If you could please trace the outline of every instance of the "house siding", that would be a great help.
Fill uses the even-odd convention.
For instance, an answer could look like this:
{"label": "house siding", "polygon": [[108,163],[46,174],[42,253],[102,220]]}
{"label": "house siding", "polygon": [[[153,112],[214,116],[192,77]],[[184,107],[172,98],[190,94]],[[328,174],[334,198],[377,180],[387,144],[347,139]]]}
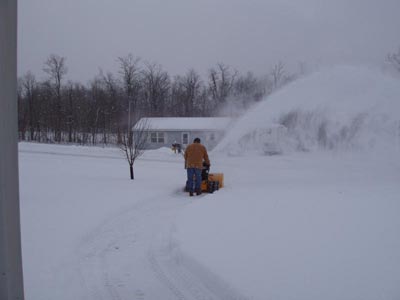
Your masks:
{"label": "house siding", "polygon": [[[188,144],[193,142],[194,138],[198,137],[205,146],[209,149],[213,149],[222,138],[225,132],[232,120],[230,118],[216,117],[195,117],[191,118],[187,117],[158,117],[153,118],[143,118],[138,121],[133,128],[133,131],[146,129],[148,137],[146,149],[157,149],[163,147],[171,148],[173,143],[181,144],[183,150]],[[187,133],[188,137],[185,144],[182,138],[182,133]]]}
{"label": "house siding", "polygon": [[[205,131],[203,130],[189,131],[191,130],[183,131],[178,131],[156,130],[149,130],[149,139],[147,144],[146,149],[157,149],[162,147],[166,147],[171,148],[175,142],[181,144],[184,149],[188,145],[182,145],[182,133],[189,133],[188,142],[189,144],[193,142],[193,139],[197,137],[201,139],[201,143],[206,146],[206,148],[210,150],[214,148],[223,136],[224,132],[220,130],[209,130]],[[152,132],[164,133],[164,143],[152,143],[150,137]]]}

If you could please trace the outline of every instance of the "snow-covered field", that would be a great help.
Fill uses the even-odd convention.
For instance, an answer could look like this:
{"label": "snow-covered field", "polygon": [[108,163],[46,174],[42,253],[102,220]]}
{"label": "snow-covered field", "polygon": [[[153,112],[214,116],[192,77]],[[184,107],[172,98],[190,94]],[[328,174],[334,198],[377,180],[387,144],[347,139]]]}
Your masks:
{"label": "snow-covered field", "polygon": [[[129,180],[129,168],[118,149],[19,143],[22,239],[26,300],[108,299],[256,299],[353,300],[400,299],[400,150],[396,126],[400,118],[400,89],[393,85],[392,79],[372,75],[364,70],[341,69],[298,82],[262,103],[244,116],[210,156],[212,172],[224,172],[226,187],[213,194],[191,197],[181,192],[186,178],[182,157],[168,149],[148,151],[135,164],[135,181]],[[303,99],[306,104],[303,108],[324,111],[324,122],[316,121],[279,135],[275,140],[281,151],[281,155],[267,156],[263,150],[268,136],[264,131],[283,114],[298,109]],[[348,135],[339,142],[335,125],[345,129],[360,112],[364,117],[349,141]],[[346,105],[324,105],[323,89],[332,101],[332,87],[321,83],[330,81],[335,84],[335,97],[349,101],[349,114],[342,114]],[[326,130],[324,139],[333,142],[332,147],[323,147],[317,135],[309,133],[323,123]],[[310,82],[319,81],[318,97],[311,101]],[[379,99],[383,104],[377,109],[374,103]],[[297,143],[302,145],[301,152],[295,151]],[[270,113],[269,107],[274,107],[278,115]]]}

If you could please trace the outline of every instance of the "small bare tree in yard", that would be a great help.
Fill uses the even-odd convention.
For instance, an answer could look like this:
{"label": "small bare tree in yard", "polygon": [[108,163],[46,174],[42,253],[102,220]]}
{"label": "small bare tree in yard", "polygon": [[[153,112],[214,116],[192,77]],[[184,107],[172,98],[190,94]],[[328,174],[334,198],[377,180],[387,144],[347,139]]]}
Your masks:
{"label": "small bare tree in yard", "polygon": [[122,135],[121,143],[120,141],[119,146],[124,154],[129,164],[130,172],[130,177],[132,181],[134,178],[134,170],[133,168],[135,160],[143,154],[144,152],[148,137],[149,122],[142,118],[135,126],[133,131],[129,126],[128,130]]}

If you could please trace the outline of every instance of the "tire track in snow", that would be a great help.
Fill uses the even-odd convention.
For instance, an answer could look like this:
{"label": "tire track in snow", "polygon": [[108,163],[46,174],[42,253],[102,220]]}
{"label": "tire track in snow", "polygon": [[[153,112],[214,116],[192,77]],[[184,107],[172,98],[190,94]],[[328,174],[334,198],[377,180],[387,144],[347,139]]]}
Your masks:
{"label": "tire track in snow", "polygon": [[[170,226],[162,228],[164,232],[159,232],[158,236],[149,250],[148,256],[155,268],[157,273],[162,273],[161,279],[163,279],[167,285],[171,285],[171,280],[175,290],[178,286],[179,290],[184,292],[188,297],[183,299],[208,300],[247,300],[244,296],[216,275],[196,261],[181,251],[179,244],[173,237],[173,233],[175,229],[173,222],[170,222]],[[197,197],[190,199],[189,202],[196,201]],[[173,195],[182,194],[180,190]],[[186,194],[184,200],[188,201]]]}
{"label": "tire track in snow", "polygon": [[242,300],[246,299],[222,280],[202,266],[182,253],[177,242],[173,240],[174,218],[181,208],[195,200],[181,196],[181,190],[166,197],[153,195],[138,202],[132,208],[110,218],[83,239],[78,250],[80,272],[89,292],[88,298],[95,300],[123,300],[127,299],[144,300],[172,299],[185,300]]}
{"label": "tire track in snow", "polygon": [[159,280],[165,284],[172,292],[177,298],[179,300],[186,300],[186,298],[183,294],[181,290],[174,284],[170,277],[167,276],[161,267],[158,261],[155,257],[153,252],[150,250],[147,254],[147,257],[153,270],[153,271]]}
{"label": "tire track in snow", "polygon": [[[109,300],[107,299],[120,300],[116,287],[111,282],[108,271],[108,266],[106,262],[107,255],[118,248],[118,241],[124,238],[134,239],[135,235],[135,231],[125,232],[125,237],[121,229],[127,223],[134,225],[134,222],[129,222],[133,211],[139,210],[145,203],[146,199],[140,201],[129,210],[116,215],[100,224],[97,229],[88,234],[81,242],[78,248],[78,256],[81,276],[88,290],[90,299]],[[133,215],[133,221],[135,216]]]}

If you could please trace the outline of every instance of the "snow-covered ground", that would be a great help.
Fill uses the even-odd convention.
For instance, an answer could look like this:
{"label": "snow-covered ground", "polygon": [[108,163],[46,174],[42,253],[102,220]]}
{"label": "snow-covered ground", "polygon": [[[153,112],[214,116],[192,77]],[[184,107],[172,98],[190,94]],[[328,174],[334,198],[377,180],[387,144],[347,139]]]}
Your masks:
{"label": "snow-covered ground", "polygon": [[[392,79],[370,73],[366,70],[343,68],[317,74],[297,82],[263,102],[243,117],[216,150],[210,154],[212,172],[224,172],[226,187],[214,193],[189,198],[182,190],[186,178],[182,156],[165,149],[146,152],[135,164],[135,181],[129,180],[129,168],[118,149],[19,143],[22,239],[26,300],[108,299],[305,299],[309,300],[332,299],[399,299],[400,292],[400,167],[397,125],[400,118],[400,89],[395,86]],[[298,111],[300,107],[309,112],[324,111],[323,117],[308,123],[301,120],[303,113],[297,113],[296,127],[274,133],[274,147],[280,148],[282,155],[265,156],[271,126],[285,113]],[[350,134],[338,135],[335,125],[355,131]],[[354,129],[351,124],[361,113],[363,118]],[[331,104],[334,99],[346,99],[347,103]],[[319,87],[312,92],[312,82]],[[379,99],[383,106],[374,106]],[[325,130],[321,141],[321,127]]]}

